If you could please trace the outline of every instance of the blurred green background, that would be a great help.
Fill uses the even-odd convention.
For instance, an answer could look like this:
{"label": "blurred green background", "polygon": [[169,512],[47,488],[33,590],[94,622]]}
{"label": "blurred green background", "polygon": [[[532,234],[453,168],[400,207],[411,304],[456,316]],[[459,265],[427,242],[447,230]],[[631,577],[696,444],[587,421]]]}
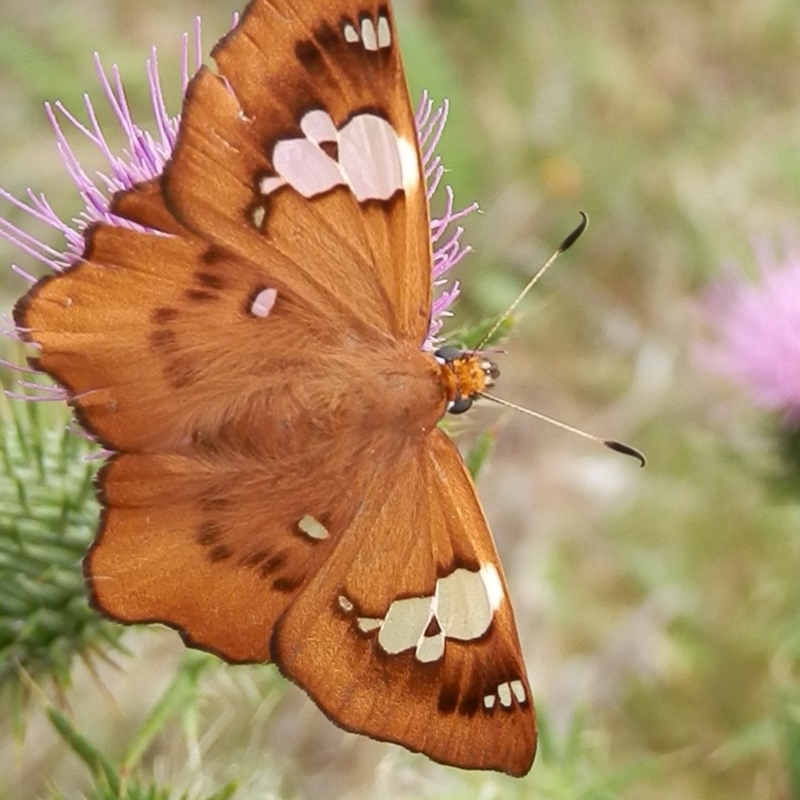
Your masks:
{"label": "blurred green background", "polygon": [[[441,149],[458,200],[482,205],[465,223],[474,252],[457,272],[464,288],[458,320],[475,321],[502,309],[586,210],[590,229],[527,300],[502,365],[501,396],[646,451],[648,468],[514,413],[484,406],[463,423],[466,444],[487,424],[497,428],[496,449],[480,477],[479,490],[503,557],[544,735],[532,773],[522,781],[447,769],[401,750],[342,733],[269,668],[208,668],[195,699],[147,750],[143,769],[158,780],[196,793],[239,780],[239,797],[507,798],[800,798],[800,685],[795,667],[800,646],[800,486],[778,459],[774,422],[752,410],[746,398],[697,366],[692,352],[715,320],[705,318],[697,294],[730,261],[753,271],[752,243],[795,232],[800,204],[800,5],[794,0],[516,0],[396,1],[412,98],[424,88],[453,104]],[[42,111],[43,101],[59,99],[79,114],[84,90],[100,101],[91,56],[97,49],[106,65],[119,63],[137,121],[150,119],[143,63],[155,44],[171,110],[179,110],[179,36],[203,14],[205,51],[227,29],[236,1],[5,0],[0,15],[0,185],[18,196],[32,186],[68,217],[79,210]],[[123,753],[184,654],[176,634],[140,628],[124,636],[130,656],[115,655],[117,666],[77,664],[62,705],[83,734],[110,753]],[[43,682],[19,732],[0,711],[0,797],[89,797],[89,776],[41,713],[55,692]],[[25,286],[7,270],[0,270],[0,310],[6,312]],[[0,264],[31,264],[0,241]],[[31,229],[21,215],[3,205],[0,214]]]}

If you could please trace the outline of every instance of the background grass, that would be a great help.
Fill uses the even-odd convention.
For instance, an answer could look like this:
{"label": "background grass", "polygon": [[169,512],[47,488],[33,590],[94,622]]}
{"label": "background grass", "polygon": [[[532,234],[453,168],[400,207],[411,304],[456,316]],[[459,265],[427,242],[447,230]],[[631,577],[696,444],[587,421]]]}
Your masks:
{"label": "background grass", "polygon": [[[497,446],[478,486],[503,557],[543,729],[542,747],[531,775],[522,781],[446,769],[400,750],[341,733],[269,668],[231,668],[210,662],[136,761],[143,775],[201,796],[237,779],[240,797],[481,797],[703,799],[800,797],[797,658],[800,605],[798,484],[776,456],[775,424],[752,411],[744,398],[697,367],[691,353],[708,325],[696,298],[700,288],[730,260],[752,268],[751,243],[796,232],[800,193],[800,6],[792,0],[633,0],[396,1],[412,95],[425,87],[454,104],[442,149],[458,199],[479,200],[484,211],[467,222],[474,253],[458,273],[466,290],[458,312],[472,321],[501,309],[586,210],[592,221],[589,231],[530,298],[502,364],[501,395],[646,450],[648,469],[522,417],[485,407],[471,416],[465,439],[487,424],[498,425]],[[236,3],[5,0],[0,18],[0,185],[19,195],[31,185],[67,214],[78,211],[40,108],[55,98],[78,110],[82,91],[95,91],[91,51],[120,64],[138,119],[149,118],[142,63],[154,43],[177,111],[178,37],[203,13],[206,48],[225,30]],[[116,657],[119,666],[77,664],[61,703],[76,730],[121,764],[184,656],[172,633],[139,628],[124,635],[130,655]],[[20,735],[0,713],[0,791],[13,798],[89,795],[92,779],[43,712],[56,693],[45,681],[33,699]],[[9,271],[0,272],[0,298],[5,311],[23,286]],[[0,264],[20,258],[0,242]]]}

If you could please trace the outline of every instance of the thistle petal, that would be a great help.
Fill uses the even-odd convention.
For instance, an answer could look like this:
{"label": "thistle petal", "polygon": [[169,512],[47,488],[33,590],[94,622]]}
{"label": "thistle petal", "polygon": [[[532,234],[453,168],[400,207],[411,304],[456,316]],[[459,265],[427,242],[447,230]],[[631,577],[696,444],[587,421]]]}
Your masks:
{"label": "thistle petal", "polygon": [[[28,190],[26,199],[22,201],[0,187],[0,198],[61,235],[64,245],[58,249],[0,217],[0,236],[52,271],[59,272],[80,257],[84,250],[84,234],[87,228],[99,222],[130,227],[139,227],[111,213],[110,204],[114,194],[160,175],[169,159],[176,141],[180,123],[180,114],[170,115],[165,105],[155,47],[145,65],[152,110],[152,120],[156,133],[152,134],[135,122],[126,98],[122,78],[116,64],[106,71],[97,53],[93,57],[104,101],[110,108],[127,141],[119,154],[112,150],[98,120],[93,101],[88,94],[84,95],[85,124],[59,101],[45,107],[62,161],[83,203],[83,207],[74,219],[66,221],[59,217],[43,195]],[[459,222],[478,207],[474,204],[455,210],[452,188],[444,186],[444,211],[431,220],[430,234],[433,253],[432,279],[436,290],[430,326],[423,349],[435,349],[443,322],[460,291],[458,282],[448,282],[446,275],[471,249],[460,242],[464,231]],[[440,190],[445,169],[436,151],[447,120],[448,102],[437,107],[425,91],[416,110],[415,118],[429,200]],[[182,38],[181,86],[185,94],[189,81],[202,64],[201,29],[199,16],[195,24],[193,49],[187,33]],[[67,134],[75,131],[94,145],[106,164],[105,170],[90,174],[81,164]],[[11,267],[28,282],[36,281],[32,275],[17,265]]]}

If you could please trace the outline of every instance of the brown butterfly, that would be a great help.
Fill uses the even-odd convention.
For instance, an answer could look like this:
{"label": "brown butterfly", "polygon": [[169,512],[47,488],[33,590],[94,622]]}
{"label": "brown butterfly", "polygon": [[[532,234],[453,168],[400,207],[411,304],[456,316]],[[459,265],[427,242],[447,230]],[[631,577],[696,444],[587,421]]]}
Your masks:
{"label": "brown butterfly", "polygon": [[62,273],[41,279],[18,303],[13,314],[21,338],[41,348],[33,364],[64,387],[81,425],[111,453],[96,484],[103,510],[99,531],[83,565],[95,608],[120,623],[161,622],[177,629],[187,643],[233,662],[274,662],[339,726],[427,754],[445,764],[525,775],[537,745],[533,704],[501,565],[473,485],[455,446],[436,425],[447,411],[464,412],[498,374],[491,361],[451,348],[424,352],[432,305],[430,234],[425,180],[390,7],[384,0],[252,0],[238,24],[213,50],[219,73],[202,68],[188,86],[177,142],[162,177],[116,195],[111,211],[133,224],[99,224],[87,231],[84,256]]}

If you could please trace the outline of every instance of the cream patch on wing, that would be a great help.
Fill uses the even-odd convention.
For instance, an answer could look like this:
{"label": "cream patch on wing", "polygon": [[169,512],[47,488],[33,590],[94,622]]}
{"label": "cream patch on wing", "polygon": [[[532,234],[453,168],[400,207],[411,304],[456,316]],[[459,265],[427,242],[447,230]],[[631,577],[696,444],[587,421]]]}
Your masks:
{"label": "cream patch on wing", "polygon": [[343,25],[343,34],[346,42],[353,44],[358,43],[360,39],[358,32],[352,24],[348,23]]}
{"label": "cream patch on wing", "polygon": [[350,614],[354,609],[354,605],[350,599],[344,595],[340,595],[338,599],[339,606],[344,613]]}
{"label": "cream patch on wing", "polygon": [[392,39],[391,34],[391,29],[388,18],[385,14],[379,14],[377,30],[378,46],[381,49],[390,48]]}
{"label": "cream patch on wing", "polygon": [[390,48],[392,43],[391,27],[386,12],[380,11],[377,18],[377,23],[371,18],[367,16],[362,18],[358,27],[348,21],[344,22],[341,27],[343,37],[348,44],[360,44],[366,51],[371,52]]}
{"label": "cream patch on wing", "polygon": [[416,658],[423,663],[439,660],[444,655],[447,638],[464,642],[480,639],[488,630],[503,597],[501,581],[495,567],[488,563],[475,572],[461,567],[437,580],[431,596],[397,598],[391,602],[384,617],[356,616],[356,625],[363,634],[378,631],[377,642],[384,652],[391,656],[414,648]]}
{"label": "cream patch on wing", "polygon": [[268,288],[258,292],[252,302],[250,308],[250,313],[259,318],[266,318],[269,314],[274,306],[277,298],[277,291],[273,288]]}
{"label": "cream patch on wing", "polygon": [[419,187],[420,181],[420,174],[416,143],[408,140],[402,137],[398,137],[397,143],[403,187],[407,193],[411,193]]}
{"label": "cream patch on wing", "polygon": [[317,519],[310,515],[306,515],[298,521],[297,526],[299,531],[310,539],[320,541],[328,538],[330,534],[327,528]]}
{"label": "cream patch on wing", "polygon": [[488,710],[494,709],[497,705],[498,701],[501,708],[510,709],[513,705],[515,699],[518,705],[524,705],[527,701],[527,694],[524,683],[521,679],[513,679],[499,684],[492,693],[486,694],[483,699],[484,708]]}
{"label": "cream patch on wing", "polygon": [[369,51],[376,51],[378,48],[378,37],[374,22],[369,18],[362,19],[361,28],[361,39],[365,49]]}
{"label": "cream patch on wing", "polygon": [[311,198],[341,185],[347,186],[359,202],[390,199],[399,190],[411,191],[420,185],[420,177],[416,145],[396,133],[392,125],[380,116],[367,112],[355,115],[339,129],[326,111],[315,109],[306,113],[299,123],[304,137],[280,140],[275,146],[271,158],[275,175],[262,177],[258,186],[260,194],[267,196],[287,185],[305,197]]}

